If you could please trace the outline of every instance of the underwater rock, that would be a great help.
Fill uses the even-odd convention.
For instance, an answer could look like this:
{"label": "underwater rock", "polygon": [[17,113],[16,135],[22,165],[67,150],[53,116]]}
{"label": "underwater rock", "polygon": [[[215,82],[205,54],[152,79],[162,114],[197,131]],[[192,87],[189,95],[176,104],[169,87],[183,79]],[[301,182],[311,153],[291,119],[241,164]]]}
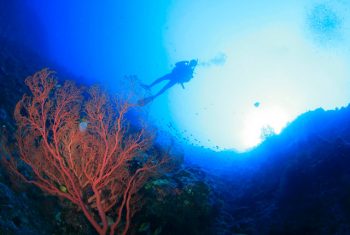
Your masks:
{"label": "underwater rock", "polygon": [[[50,223],[40,215],[37,211],[32,209],[34,202],[29,199],[25,194],[21,194],[17,195],[8,187],[4,184],[0,183],[0,234],[8,234],[19,235],[26,234],[30,235],[45,234],[49,234],[53,231],[50,228]],[[42,218],[39,220],[35,218]]]}
{"label": "underwater rock", "polygon": [[212,184],[220,193],[223,203],[216,231],[224,231],[223,234],[241,233],[252,234],[337,234],[350,234],[350,179],[349,167],[350,163],[350,106],[338,110],[326,111],[320,109],[306,113],[293,122],[281,135],[272,137],[254,150],[245,154],[245,161],[237,162],[230,167],[234,169],[241,168],[241,172],[233,171]]}
{"label": "underwater rock", "polygon": [[9,116],[7,113],[5,109],[1,108],[0,109],[0,122],[4,122],[8,120]]}
{"label": "underwater rock", "polygon": [[176,234],[199,234],[203,235],[216,234],[213,230],[213,221],[215,207],[212,201],[213,194],[206,178],[206,174],[197,168],[183,167],[174,173],[168,174],[162,178],[152,181],[145,186],[145,201],[147,202],[144,209],[139,216],[135,216],[135,223],[138,224],[138,234],[165,234],[169,235]]}

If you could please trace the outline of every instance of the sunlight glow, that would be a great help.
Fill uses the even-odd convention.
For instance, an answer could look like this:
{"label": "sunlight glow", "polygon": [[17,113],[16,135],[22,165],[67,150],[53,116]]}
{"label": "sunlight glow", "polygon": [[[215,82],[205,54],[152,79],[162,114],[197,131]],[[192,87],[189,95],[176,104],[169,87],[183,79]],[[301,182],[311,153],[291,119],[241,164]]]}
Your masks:
{"label": "sunlight glow", "polygon": [[249,111],[245,121],[242,136],[244,140],[244,145],[243,147],[247,149],[255,146],[259,144],[266,136],[263,135],[279,134],[283,128],[287,123],[290,119],[288,115],[285,111],[280,108],[276,107],[266,108],[260,107],[262,108],[256,108],[253,110]]}
{"label": "sunlight glow", "polygon": [[[259,144],[271,132],[278,134],[287,123],[294,120],[297,116],[307,111],[319,108],[330,109],[347,105],[350,100],[350,82],[349,55],[350,47],[349,43],[332,40],[324,46],[315,42],[320,36],[314,37],[315,31],[310,29],[310,19],[327,23],[319,14],[309,16],[315,7],[306,8],[301,2],[297,4],[266,5],[260,5],[261,1],[255,1],[247,3],[231,1],[224,1],[220,4],[202,0],[193,5],[183,1],[178,1],[169,18],[171,29],[166,34],[169,57],[174,62],[186,59],[198,58],[200,62],[193,80],[185,85],[186,89],[177,86],[169,92],[170,107],[175,128],[180,132],[186,133],[190,143],[214,149],[232,149],[244,151]],[[350,36],[341,31],[347,21],[342,19],[341,23],[335,25],[337,34],[341,34],[343,39]],[[339,13],[335,8],[327,12]],[[187,16],[184,11],[193,12]],[[269,14],[273,11],[280,14]],[[201,11],[193,10],[200,7]],[[318,30],[318,34],[324,33]],[[246,16],[251,14],[252,18]],[[327,5],[327,9],[332,7]]]}

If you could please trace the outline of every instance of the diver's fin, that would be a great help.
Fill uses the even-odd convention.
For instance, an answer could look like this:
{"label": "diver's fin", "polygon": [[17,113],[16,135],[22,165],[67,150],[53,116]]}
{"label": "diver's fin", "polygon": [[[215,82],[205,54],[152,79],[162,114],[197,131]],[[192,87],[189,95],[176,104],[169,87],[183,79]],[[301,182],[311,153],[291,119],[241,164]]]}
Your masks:
{"label": "diver's fin", "polygon": [[141,84],[141,87],[146,90],[149,91],[150,91],[151,87],[151,86],[145,84]]}
{"label": "diver's fin", "polygon": [[138,105],[140,106],[144,106],[153,101],[154,99],[154,97],[152,96],[148,97],[147,97],[138,101]]}

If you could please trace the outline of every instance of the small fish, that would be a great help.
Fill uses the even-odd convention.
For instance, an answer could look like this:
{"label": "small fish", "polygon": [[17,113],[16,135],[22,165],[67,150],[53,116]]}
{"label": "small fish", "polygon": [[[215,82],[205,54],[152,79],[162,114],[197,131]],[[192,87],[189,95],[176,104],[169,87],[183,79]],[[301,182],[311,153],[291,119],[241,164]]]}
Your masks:
{"label": "small fish", "polygon": [[59,185],[59,190],[64,193],[67,193],[68,191],[66,187],[67,186],[61,185]]}

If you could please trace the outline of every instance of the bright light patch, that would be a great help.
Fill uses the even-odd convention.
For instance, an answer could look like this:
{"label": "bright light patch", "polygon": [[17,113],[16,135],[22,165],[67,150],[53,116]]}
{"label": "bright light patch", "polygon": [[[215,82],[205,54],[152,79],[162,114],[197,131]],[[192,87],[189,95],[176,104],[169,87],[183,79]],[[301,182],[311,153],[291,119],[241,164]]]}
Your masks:
{"label": "bright light patch", "polygon": [[[198,58],[200,62],[193,79],[186,85],[185,91],[179,86],[173,88],[169,93],[169,106],[174,128],[192,144],[203,146],[216,150],[223,149],[232,149],[244,151],[258,144],[267,136],[274,133],[279,134],[285,125],[304,112],[318,108],[330,109],[347,105],[350,100],[349,44],[335,47],[322,47],[309,37],[310,33],[315,34],[315,30],[310,30],[310,21],[306,22],[309,12],[302,3],[294,5],[280,4],[262,5],[260,0],[247,3],[235,1],[224,1],[220,4],[203,0],[193,4],[183,0],[178,0],[169,19],[170,30],[165,35],[170,60],[175,62],[180,60]],[[326,28],[330,32],[337,32],[350,23],[345,19],[340,19],[335,9],[317,10],[311,19],[318,20],[314,28],[321,22],[321,29]]]}
{"label": "bright light patch", "polygon": [[246,119],[244,123],[244,127],[242,135],[244,142],[244,148],[249,148],[253,147],[257,145],[267,136],[273,134],[279,134],[283,128],[289,120],[289,117],[285,111],[280,108],[274,107],[262,107],[260,108],[256,108],[248,112]]}

